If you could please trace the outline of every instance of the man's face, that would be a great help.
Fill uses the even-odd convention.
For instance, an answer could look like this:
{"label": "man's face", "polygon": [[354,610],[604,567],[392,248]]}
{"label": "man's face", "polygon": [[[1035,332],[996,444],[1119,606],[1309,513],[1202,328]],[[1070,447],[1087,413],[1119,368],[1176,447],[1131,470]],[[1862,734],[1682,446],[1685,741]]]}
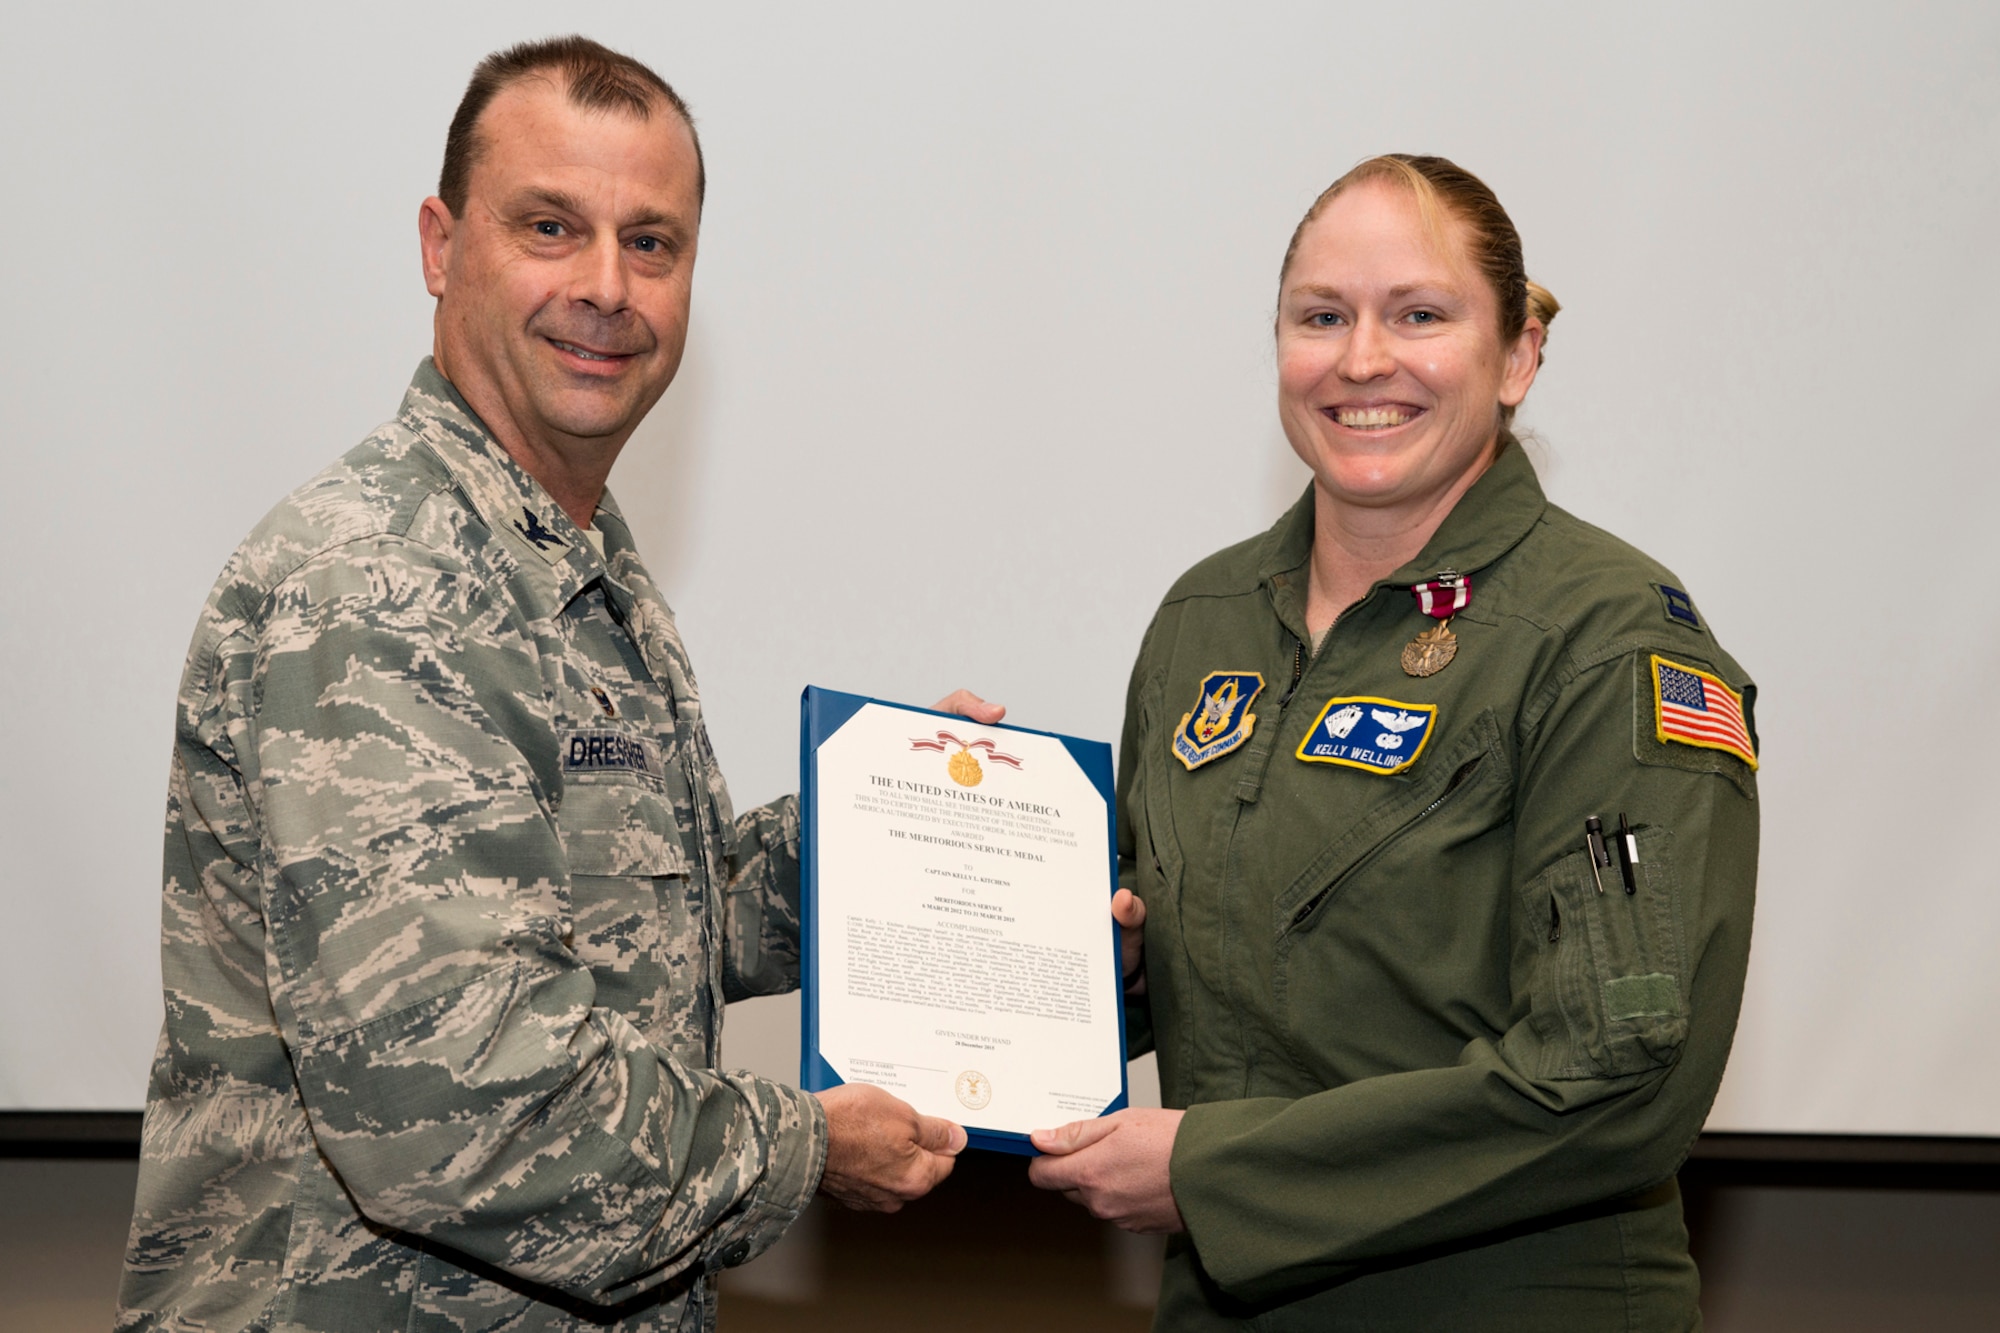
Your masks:
{"label": "man's face", "polygon": [[436,198],[425,202],[421,226],[427,287],[438,299],[437,350],[442,370],[509,449],[574,458],[579,446],[607,445],[614,454],[672,381],[684,350],[699,219],[698,163],[691,131],[664,103],[644,120],[619,112],[579,109],[549,78],[529,77],[499,92],[477,122],[482,149],[470,173],[463,215],[453,218]]}

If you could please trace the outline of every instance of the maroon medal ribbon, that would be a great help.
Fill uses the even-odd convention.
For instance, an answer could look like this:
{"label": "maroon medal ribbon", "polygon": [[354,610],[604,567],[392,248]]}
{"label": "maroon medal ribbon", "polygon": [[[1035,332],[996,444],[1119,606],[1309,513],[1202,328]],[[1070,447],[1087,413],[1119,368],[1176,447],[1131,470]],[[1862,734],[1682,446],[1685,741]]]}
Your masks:
{"label": "maroon medal ribbon", "polygon": [[1437,620],[1448,620],[1469,605],[1471,590],[1471,578],[1446,571],[1434,579],[1413,584],[1411,590],[1424,614]]}
{"label": "maroon medal ribbon", "polygon": [[1406,674],[1419,678],[1430,677],[1445,668],[1457,654],[1458,642],[1450,627],[1451,618],[1469,605],[1471,591],[1470,578],[1448,569],[1440,571],[1433,579],[1412,584],[1411,589],[1424,615],[1435,620],[1436,624],[1420,633],[1402,650],[1401,663]]}

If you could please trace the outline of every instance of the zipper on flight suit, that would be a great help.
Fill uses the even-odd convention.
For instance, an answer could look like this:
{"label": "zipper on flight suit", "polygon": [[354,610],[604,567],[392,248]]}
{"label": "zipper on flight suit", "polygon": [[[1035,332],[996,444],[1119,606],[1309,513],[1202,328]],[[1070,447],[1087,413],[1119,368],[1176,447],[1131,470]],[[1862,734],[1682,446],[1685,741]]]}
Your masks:
{"label": "zipper on flight suit", "polygon": [[[1287,629],[1294,642],[1292,681],[1277,703],[1280,719],[1301,688],[1305,666],[1311,661],[1316,661],[1327,640],[1342,621],[1358,608],[1368,603],[1383,585],[1379,585],[1339,612],[1310,653],[1301,637]],[[1266,772],[1274,750],[1268,747],[1268,742],[1259,740],[1247,747],[1246,755],[1252,762],[1244,766],[1248,770],[1241,775],[1234,789],[1235,799],[1244,804],[1251,804],[1259,799]]]}
{"label": "zipper on flight suit", "polygon": [[1303,642],[1293,635],[1295,648],[1292,678],[1288,688],[1277,703],[1281,713],[1292,699],[1301,685],[1305,659]]}
{"label": "zipper on flight suit", "polygon": [[[1281,713],[1299,690],[1303,677],[1303,669],[1308,659],[1304,641],[1294,634],[1294,657],[1292,679],[1289,687],[1277,703]],[[1354,611],[1371,601],[1377,591],[1390,585],[1379,583],[1372,587],[1357,600],[1338,612],[1321,637],[1312,654],[1315,659],[1334,629]]]}
{"label": "zipper on flight suit", "polygon": [[1341,883],[1358,871],[1384,847],[1440,808],[1483,762],[1487,752],[1482,750],[1463,763],[1454,772],[1441,793],[1413,817],[1405,821],[1376,842],[1333,881],[1314,895],[1295,912],[1287,928],[1288,932],[1301,926]]}

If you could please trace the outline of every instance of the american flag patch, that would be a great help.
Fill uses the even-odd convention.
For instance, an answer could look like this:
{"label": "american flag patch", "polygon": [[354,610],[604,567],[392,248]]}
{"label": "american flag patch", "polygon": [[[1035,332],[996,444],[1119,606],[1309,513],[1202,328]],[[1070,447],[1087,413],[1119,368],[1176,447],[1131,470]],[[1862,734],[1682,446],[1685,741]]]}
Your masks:
{"label": "american flag patch", "polygon": [[1721,750],[1736,755],[1755,769],[1759,765],[1742,709],[1742,697],[1713,674],[1654,655],[1651,659],[1655,686],[1657,738],[1661,741]]}

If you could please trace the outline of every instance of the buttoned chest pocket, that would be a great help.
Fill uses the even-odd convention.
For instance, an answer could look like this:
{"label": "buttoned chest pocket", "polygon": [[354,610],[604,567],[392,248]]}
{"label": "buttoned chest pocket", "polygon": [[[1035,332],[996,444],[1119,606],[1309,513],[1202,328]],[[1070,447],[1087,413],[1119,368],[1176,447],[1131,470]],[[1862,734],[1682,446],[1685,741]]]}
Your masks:
{"label": "buttoned chest pocket", "polygon": [[648,783],[635,777],[604,777],[568,783],[557,818],[570,868],[572,949],[591,969],[597,985],[597,1004],[620,1013],[652,1038],[677,1046],[700,1038],[690,1030],[699,992],[709,972],[704,924],[672,805]]}

